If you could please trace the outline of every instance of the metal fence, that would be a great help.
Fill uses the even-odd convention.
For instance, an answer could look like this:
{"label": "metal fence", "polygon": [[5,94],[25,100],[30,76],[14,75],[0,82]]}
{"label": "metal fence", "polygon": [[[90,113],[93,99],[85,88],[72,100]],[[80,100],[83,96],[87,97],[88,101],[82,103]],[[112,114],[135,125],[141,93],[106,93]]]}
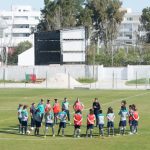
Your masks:
{"label": "metal fence", "polygon": [[[126,67],[103,67],[103,65],[98,66],[78,65],[51,65],[49,66],[44,66],[24,67],[14,66],[0,67],[0,87],[3,88],[54,88],[58,89],[63,88],[72,89],[77,88],[100,89],[149,89],[150,87],[150,66],[130,66],[130,65]],[[80,83],[76,80],[80,78],[92,78],[96,80],[96,82],[92,83]]]}

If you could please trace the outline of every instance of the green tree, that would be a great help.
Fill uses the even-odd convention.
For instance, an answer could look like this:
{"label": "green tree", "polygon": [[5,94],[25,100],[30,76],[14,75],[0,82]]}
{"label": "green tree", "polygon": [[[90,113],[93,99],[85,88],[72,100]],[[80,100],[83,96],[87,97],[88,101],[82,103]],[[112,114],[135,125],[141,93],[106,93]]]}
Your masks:
{"label": "green tree", "polygon": [[115,38],[117,34],[117,30],[118,26],[121,22],[123,18],[124,13],[120,11],[120,8],[122,4],[119,0],[92,0],[87,4],[86,8],[87,6],[91,11],[92,9],[92,24],[93,24],[92,28],[93,33],[92,31],[91,39],[97,43],[98,39],[98,38],[103,42],[104,42],[106,48],[108,48],[108,44],[112,44],[112,42]]}
{"label": "green tree", "polygon": [[25,42],[20,42],[15,48],[15,50],[13,54],[8,54],[8,62],[7,60],[8,64],[9,65],[17,65],[18,61],[18,55],[22,53],[32,47],[32,44],[28,41],[23,41]]}
{"label": "green tree", "polygon": [[125,66],[127,61],[127,55],[124,49],[120,49],[115,53],[114,58],[114,66]]}
{"label": "green tree", "polygon": [[141,22],[146,32],[146,42],[149,43],[150,43],[150,7],[146,7],[148,8],[144,8],[142,11],[141,20]]}
{"label": "green tree", "polygon": [[145,65],[150,65],[150,44],[147,43],[143,45],[143,48],[141,56],[141,63]]}
{"label": "green tree", "polygon": [[40,22],[38,26],[38,30],[41,31],[55,30],[64,28],[69,27],[75,27],[78,23],[78,19],[80,12],[82,8],[81,5],[82,1],[80,0],[53,0],[55,1],[48,0],[44,0],[44,4],[45,4],[44,8],[41,10],[42,16],[43,19]]}

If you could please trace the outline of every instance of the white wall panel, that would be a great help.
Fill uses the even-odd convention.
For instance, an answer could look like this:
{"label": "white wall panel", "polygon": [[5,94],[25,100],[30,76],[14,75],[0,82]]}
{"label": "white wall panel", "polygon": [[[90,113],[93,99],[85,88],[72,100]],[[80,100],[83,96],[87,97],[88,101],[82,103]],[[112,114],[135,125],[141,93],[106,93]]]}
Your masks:
{"label": "white wall panel", "polygon": [[79,29],[69,30],[62,30],[61,35],[62,40],[65,39],[85,39],[85,29],[83,28]]}
{"label": "white wall panel", "polygon": [[63,62],[85,62],[85,53],[64,53],[63,56]]}
{"label": "white wall panel", "polygon": [[85,51],[85,41],[79,40],[81,41],[78,40],[77,42],[76,40],[72,41],[68,40],[69,41],[63,41],[62,44],[62,51]]}

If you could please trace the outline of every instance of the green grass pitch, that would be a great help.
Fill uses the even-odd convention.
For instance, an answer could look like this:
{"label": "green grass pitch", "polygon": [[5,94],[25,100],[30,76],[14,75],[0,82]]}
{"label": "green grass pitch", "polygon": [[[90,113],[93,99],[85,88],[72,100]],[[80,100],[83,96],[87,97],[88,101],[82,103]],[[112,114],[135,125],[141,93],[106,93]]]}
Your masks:
{"label": "green grass pitch", "polygon": [[[129,149],[136,150],[150,150],[150,141],[149,143],[150,135],[150,121],[149,117],[150,113],[150,91],[130,90],[129,91],[125,90],[61,90],[39,89],[0,89],[0,149],[3,150],[50,150],[48,149],[55,150],[85,150],[83,149],[90,150],[125,150]],[[46,101],[47,97],[51,99],[51,105],[54,101],[53,98],[58,98],[60,103],[61,103],[64,97],[68,98],[70,105],[70,111],[73,112],[72,106],[77,97],[84,103],[85,107],[83,114],[83,125],[81,129],[82,138],[73,138],[73,114],[71,115],[72,125],[67,125],[65,132],[65,137],[57,136],[56,137],[48,136],[44,139],[43,133],[44,125],[40,130],[40,136],[36,137],[32,134],[29,136],[25,135],[21,135],[18,133],[17,126],[18,122],[17,117],[17,107],[19,103],[27,104],[30,106],[32,102],[38,103],[42,97]],[[130,135],[120,136],[116,135],[113,137],[107,137],[107,132],[105,128],[105,136],[104,139],[98,136],[98,128],[94,127],[94,133],[93,138],[85,138],[86,122],[86,117],[88,110],[92,105],[92,100],[96,97],[98,97],[102,107],[104,113],[106,114],[108,106],[114,107],[115,119],[115,127],[117,130],[119,119],[118,112],[120,108],[121,99],[126,99],[127,105],[135,103],[137,107],[139,112],[140,117],[138,131],[138,135]],[[55,126],[55,130],[57,133],[58,126]],[[129,128],[127,125],[127,132],[129,132]],[[106,128],[106,120],[105,122],[105,126]]]}

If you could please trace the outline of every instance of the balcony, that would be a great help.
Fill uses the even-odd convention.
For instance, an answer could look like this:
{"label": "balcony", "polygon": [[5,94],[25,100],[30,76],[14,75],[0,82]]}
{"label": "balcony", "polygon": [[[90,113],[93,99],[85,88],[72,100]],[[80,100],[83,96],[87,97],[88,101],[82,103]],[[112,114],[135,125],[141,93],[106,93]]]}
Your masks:
{"label": "balcony", "polygon": [[15,33],[31,33],[31,30],[28,28],[13,28],[12,32]]}

